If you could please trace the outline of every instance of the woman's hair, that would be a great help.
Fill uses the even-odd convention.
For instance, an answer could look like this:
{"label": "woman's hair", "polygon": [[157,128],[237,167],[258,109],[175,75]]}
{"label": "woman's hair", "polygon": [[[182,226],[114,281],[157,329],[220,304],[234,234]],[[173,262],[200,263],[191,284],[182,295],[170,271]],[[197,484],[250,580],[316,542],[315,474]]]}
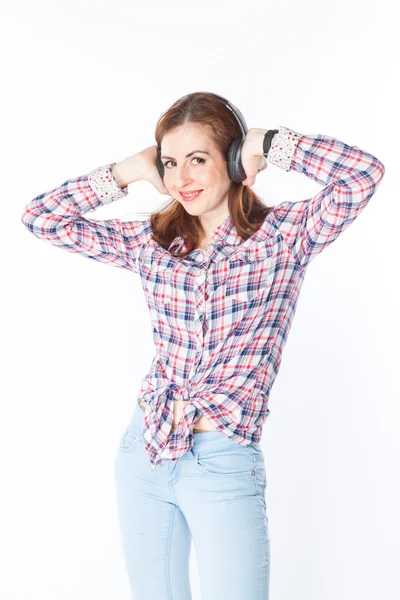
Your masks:
{"label": "woman's hair", "polygon": [[[232,112],[212,94],[205,92],[198,92],[189,94],[178,100],[166,111],[162,114],[156,126],[155,138],[159,148],[165,134],[178,126],[188,123],[197,123],[206,128],[214,143],[227,162],[229,148],[233,140],[238,137],[243,137],[240,127]],[[200,222],[197,216],[190,215],[177,200],[171,199],[164,208],[152,214],[150,218],[153,239],[167,250],[174,237],[181,236],[185,239],[185,249],[180,256],[184,256],[196,248],[199,240],[199,234]],[[240,237],[245,240],[255,233],[259,228],[272,208],[265,205],[249,186],[244,186],[240,183],[231,182],[228,194],[228,206],[232,221]]]}

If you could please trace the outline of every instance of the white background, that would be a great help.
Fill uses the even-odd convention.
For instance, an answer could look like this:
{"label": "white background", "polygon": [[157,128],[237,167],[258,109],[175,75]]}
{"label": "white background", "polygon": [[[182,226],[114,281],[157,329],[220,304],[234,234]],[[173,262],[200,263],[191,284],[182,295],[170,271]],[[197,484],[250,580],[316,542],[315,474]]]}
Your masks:
{"label": "white background", "polygon": [[[6,600],[105,600],[130,598],[119,535],[112,465],[121,435],[134,410],[138,388],[154,354],[150,323],[139,278],[127,271],[91,261],[39,241],[24,228],[19,218],[30,199],[98,166],[127,157],[154,143],[156,119],[178,98],[192,91],[212,91],[228,98],[244,113],[248,127],[278,128],[281,124],[305,134],[324,133],[374,154],[386,165],[385,179],[359,218],[309,266],[279,373],[270,398],[270,416],[264,427],[262,443],[267,467],[267,498],[271,543],[271,600],[369,600],[398,598],[399,522],[399,301],[398,233],[399,223],[398,150],[399,146],[398,27],[394,2],[349,1],[343,2],[210,2],[44,1],[1,4],[2,225],[0,480],[0,596]],[[316,195],[321,187],[301,174],[269,166],[252,186],[269,205]],[[135,212],[155,210],[165,199],[148,182],[130,184],[128,197],[90,213],[95,218],[138,218]],[[191,566],[193,600],[201,599],[195,553],[192,547]]]}

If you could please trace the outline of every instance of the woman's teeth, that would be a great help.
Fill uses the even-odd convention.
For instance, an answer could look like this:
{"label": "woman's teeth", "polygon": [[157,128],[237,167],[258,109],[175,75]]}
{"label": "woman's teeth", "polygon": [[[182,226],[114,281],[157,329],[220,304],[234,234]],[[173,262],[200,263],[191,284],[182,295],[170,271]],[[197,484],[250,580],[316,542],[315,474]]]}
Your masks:
{"label": "woman's teeth", "polygon": [[188,194],[190,193],[181,193],[182,198],[187,201],[193,200],[199,196],[202,191],[203,190],[198,190],[198,191]]}

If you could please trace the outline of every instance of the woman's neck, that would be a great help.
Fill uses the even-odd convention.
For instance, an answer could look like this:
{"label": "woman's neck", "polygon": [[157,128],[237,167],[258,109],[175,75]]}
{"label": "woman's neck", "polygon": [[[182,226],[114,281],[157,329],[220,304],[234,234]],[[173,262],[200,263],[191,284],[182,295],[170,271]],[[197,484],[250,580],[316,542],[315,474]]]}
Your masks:
{"label": "woman's neck", "polygon": [[211,239],[209,238],[205,238],[201,237],[198,242],[196,246],[196,249],[207,249],[208,245],[211,243]]}
{"label": "woman's neck", "polygon": [[229,210],[226,208],[217,214],[208,214],[199,216],[200,228],[199,237],[199,241],[197,245],[198,248],[206,248],[211,242],[211,236],[216,230],[225,220],[229,215]]}

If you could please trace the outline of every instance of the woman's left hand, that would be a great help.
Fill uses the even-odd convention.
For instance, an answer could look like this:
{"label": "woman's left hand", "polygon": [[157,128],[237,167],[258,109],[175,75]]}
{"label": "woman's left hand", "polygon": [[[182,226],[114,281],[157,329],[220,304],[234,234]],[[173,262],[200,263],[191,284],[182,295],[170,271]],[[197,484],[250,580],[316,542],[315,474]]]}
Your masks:
{"label": "woman's left hand", "polygon": [[250,186],[254,184],[258,173],[266,169],[268,165],[263,153],[263,147],[264,137],[268,130],[266,129],[252,128],[247,131],[242,148],[241,157],[241,161],[246,175],[246,179],[242,183],[243,186],[247,185]]}

